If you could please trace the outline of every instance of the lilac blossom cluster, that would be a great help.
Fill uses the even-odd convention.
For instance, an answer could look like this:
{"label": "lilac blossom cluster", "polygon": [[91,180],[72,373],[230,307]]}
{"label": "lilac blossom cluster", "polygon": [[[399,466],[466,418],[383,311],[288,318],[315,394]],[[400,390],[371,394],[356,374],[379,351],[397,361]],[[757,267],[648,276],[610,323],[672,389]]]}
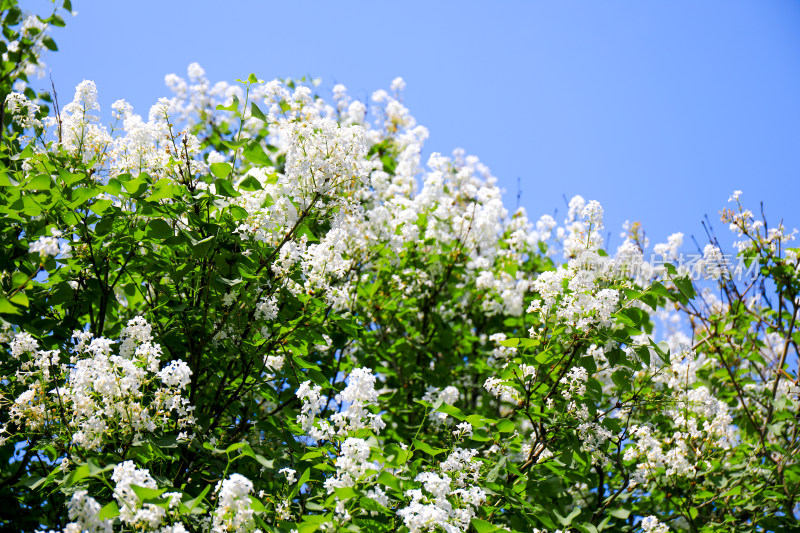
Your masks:
{"label": "lilac blossom cluster", "polygon": [[9,403],[9,422],[0,429],[4,442],[14,431],[23,430],[45,434],[58,431],[62,426],[72,433],[72,445],[84,449],[96,449],[110,441],[121,442],[127,439],[137,442],[147,434],[178,429],[186,440],[195,423],[193,408],[183,394],[190,381],[191,371],[185,361],[175,360],[161,367],[161,346],[152,342],[151,327],[141,316],[130,320],[121,334],[119,353],[113,354],[113,341],[104,337],[94,338],[90,332],[76,331],[73,335],[75,344],[70,357],[66,358],[57,350],[41,350],[38,341],[26,332],[18,332],[10,343],[10,354],[22,363],[14,378],[28,389]]}

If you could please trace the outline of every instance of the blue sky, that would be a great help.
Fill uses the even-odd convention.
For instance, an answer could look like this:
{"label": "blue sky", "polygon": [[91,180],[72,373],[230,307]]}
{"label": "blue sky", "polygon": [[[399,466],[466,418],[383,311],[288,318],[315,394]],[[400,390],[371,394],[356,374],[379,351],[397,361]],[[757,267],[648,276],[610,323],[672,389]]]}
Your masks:
{"label": "blue sky", "polygon": [[[188,63],[199,61],[212,81],[245,78],[251,71],[263,79],[309,75],[322,78],[324,96],[336,82],[345,84],[353,96],[364,98],[399,75],[406,79],[405,104],[431,134],[425,148],[446,154],[461,146],[488,165],[506,190],[506,204],[515,207],[519,179],[522,204],[533,218],[557,210],[559,220],[566,212],[563,196],[579,195],[602,202],[614,250],[623,220],[641,220],[653,244],[675,231],[692,234],[705,241],[700,221],[707,213],[719,234],[727,234],[717,215],[734,189],[744,190],[742,201],[756,211],[763,200],[769,221],[800,228],[797,200],[800,195],[800,3],[786,0],[599,1],[495,1],[311,2],[140,0],[135,1],[72,0],[79,14],[53,33],[60,50],[45,58],[62,99],[70,99],[74,86],[85,78],[96,81],[105,112],[114,100],[125,97],[143,115],[158,97],[168,95],[163,79],[166,73],[185,74]],[[23,8],[46,9],[45,0],[22,0]]]}

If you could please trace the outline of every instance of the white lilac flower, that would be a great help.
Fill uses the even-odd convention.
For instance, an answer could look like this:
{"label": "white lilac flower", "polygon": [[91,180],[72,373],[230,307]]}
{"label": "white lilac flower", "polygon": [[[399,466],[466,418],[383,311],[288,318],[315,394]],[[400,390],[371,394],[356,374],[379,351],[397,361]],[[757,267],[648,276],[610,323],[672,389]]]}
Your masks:
{"label": "white lilac flower", "polygon": [[12,92],[7,96],[5,101],[7,110],[12,116],[14,121],[21,127],[25,129],[30,128],[43,128],[43,123],[35,117],[39,112],[39,106],[33,103],[22,94],[17,92]]}
{"label": "white lilac flower", "polygon": [[185,389],[189,384],[191,380],[191,370],[186,362],[178,360],[172,361],[160,371],[157,373],[164,385],[171,388],[175,388],[179,390]]}
{"label": "white lilac flower", "polygon": [[270,355],[265,358],[265,367],[273,372],[279,372],[283,368],[284,362],[284,356],[279,354],[280,355]]}
{"label": "white lilac flower", "polygon": [[162,507],[141,501],[131,485],[134,485],[145,488],[155,489],[159,488],[147,469],[139,469],[132,461],[126,461],[115,466],[111,478],[115,482],[114,495],[120,510],[120,520],[127,525],[134,527],[155,529],[162,523],[166,515],[166,510]]}
{"label": "white lilac flower", "polygon": [[[455,386],[448,386],[443,389],[431,386],[427,386],[426,391],[421,400],[434,404],[438,403],[440,399],[442,403],[448,405],[453,405],[460,399],[460,392]],[[430,420],[437,424],[444,424],[448,419],[448,415],[440,411],[435,411],[430,414]]]}
{"label": "white lilac flower", "polygon": [[214,511],[212,526],[214,531],[249,531],[254,525],[253,516],[254,512],[251,506],[250,495],[253,489],[253,484],[249,479],[239,474],[232,474],[230,477],[218,483],[216,491],[218,499],[217,507]]}
{"label": "white lilac flower", "polygon": [[69,244],[65,243],[59,243],[59,239],[61,232],[55,229],[51,229],[51,236],[42,236],[37,240],[30,244],[29,249],[30,253],[38,253],[42,259],[49,257],[55,257],[62,253],[64,255],[69,253],[71,248]]}
{"label": "white lilac flower", "polygon": [[370,428],[377,433],[381,431],[385,426],[380,414],[374,414],[369,411],[369,406],[377,401],[378,393],[375,388],[376,376],[372,374],[372,370],[367,368],[355,368],[347,379],[347,385],[340,395],[338,395],[338,399],[346,404],[346,408],[329,418],[338,429],[337,433],[342,436],[364,428]]}
{"label": "white lilac flower", "polygon": [[112,525],[113,521],[110,519],[101,520],[99,516],[102,506],[93,498],[89,496],[87,490],[79,490],[75,492],[67,503],[68,516],[73,522],[66,527],[65,532],[71,527],[76,528],[79,532],[100,533],[111,533],[113,530]]}
{"label": "white lilac flower", "polygon": [[456,439],[471,438],[473,433],[472,425],[468,422],[462,422],[456,426],[456,430],[453,430],[453,434]]}
{"label": "white lilac flower", "polygon": [[[422,484],[422,489],[412,489],[405,492],[406,497],[411,500],[407,506],[398,510],[397,514],[402,518],[406,527],[413,533],[428,531],[440,528],[448,532],[466,532],[476,512],[475,508],[483,504],[486,497],[485,491],[479,487],[461,488],[453,489],[451,485],[452,481],[448,474],[440,475],[430,472],[423,472],[416,476],[415,481]],[[461,506],[455,506],[449,497],[458,496],[461,501]]]}
{"label": "white lilac flower", "polygon": [[120,352],[125,351],[128,356],[114,355],[114,341],[103,337],[94,338],[90,332],[77,331],[72,335],[77,341],[74,347],[70,368],[64,367],[59,377],[63,382],[54,388],[51,372],[59,368],[60,352],[39,350],[39,343],[26,332],[19,332],[10,344],[11,357],[21,360],[19,382],[29,387],[11,404],[10,419],[18,427],[39,428],[46,423],[56,423],[44,416],[48,400],[47,390],[56,392],[66,415],[68,430],[72,432],[72,443],[82,449],[95,449],[108,439],[140,439],[143,434],[164,430],[188,430],[194,425],[193,407],[183,393],[191,379],[191,370],[184,361],[173,361],[159,371],[161,347],[151,342],[150,325],[139,316],[130,321],[124,331]]}
{"label": "white lilac flower", "polygon": [[643,518],[640,524],[644,533],[668,533],[669,529],[666,525],[662,523],[654,516],[648,516]]}
{"label": "white lilac flower", "polygon": [[292,484],[296,482],[297,480],[295,476],[296,474],[296,470],[286,467],[288,468],[283,468],[279,470],[279,473],[281,473],[285,475],[287,482],[287,483]]}
{"label": "white lilac flower", "polygon": [[368,470],[379,470],[374,463],[369,462],[370,450],[369,444],[366,440],[357,438],[349,437],[342,443],[340,453],[335,462],[336,469],[336,473],[325,481],[324,486],[329,494],[333,492],[337,488],[354,486],[358,480],[364,477]]}

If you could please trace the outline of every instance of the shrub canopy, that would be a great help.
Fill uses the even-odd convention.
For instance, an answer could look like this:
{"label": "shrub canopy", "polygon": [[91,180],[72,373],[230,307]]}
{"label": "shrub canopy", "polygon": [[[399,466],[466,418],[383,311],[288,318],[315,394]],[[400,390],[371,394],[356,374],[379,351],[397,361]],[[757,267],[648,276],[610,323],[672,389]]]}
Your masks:
{"label": "shrub canopy", "polygon": [[113,104],[113,126],[102,124],[95,84],[83,81],[68,104],[34,92],[25,82],[41,67],[41,51],[56,48],[46,31],[62,18],[23,17],[15,1],[4,1],[3,5],[3,140],[0,161],[0,304],[2,354],[0,390],[0,524],[12,531],[365,531],[519,531],[774,531],[798,528],[800,473],[797,370],[798,260],[791,233],[746,210],[736,191],[722,217],[739,237],[736,256],[726,254],[714,238],[692,262],[681,254],[682,234],[650,248],[639,225],[628,227],[624,243],[613,253],[604,250],[602,206],[575,196],[563,222],[507,209],[490,170],[463,151],[420,159],[427,133],[403,105],[400,78],[365,102],[353,99],[341,84],[325,100],[308,80],[209,82],[199,64],[189,65],[188,77],[166,76],[172,97],[159,99],[144,118],[122,99]]}

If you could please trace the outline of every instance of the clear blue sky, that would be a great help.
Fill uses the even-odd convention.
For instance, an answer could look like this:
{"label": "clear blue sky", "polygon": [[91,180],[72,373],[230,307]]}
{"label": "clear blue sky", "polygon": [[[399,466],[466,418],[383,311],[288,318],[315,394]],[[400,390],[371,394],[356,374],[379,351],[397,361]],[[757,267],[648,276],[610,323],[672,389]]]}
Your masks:
{"label": "clear blue sky", "polygon": [[[744,190],[743,200],[755,210],[763,199],[771,223],[783,217],[789,227],[800,227],[797,204],[800,193],[800,3],[786,0],[558,1],[290,1],[72,0],[78,14],[53,34],[60,50],[45,58],[63,100],[83,78],[96,81],[105,111],[114,100],[125,97],[144,116],[158,97],[168,95],[162,78],[171,71],[184,76],[188,63],[199,61],[212,81],[242,79],[252,72],[265,79],[309,74],[323,79],[323,95],[336,83],[344,83],[355,97],[366,97],[400,75],[406,79],[405,104],[431,134],[426,150],[447,153],[461,146],[488,165],[506,190],[506,204],[515,207],[518,177],[524,205],[533,219],[557,209],[560,220],[565,212],[563,197],[578,194],[603,203],[614,249],[619,242],[619,227],[625,219],[642,221],[653,243],[678,230],[704,241],[700,220],[708,213],[719,233],[726,233],[717,215],[734,189]],[[23,7],[46,7],[44,0],[22,0]]]}

